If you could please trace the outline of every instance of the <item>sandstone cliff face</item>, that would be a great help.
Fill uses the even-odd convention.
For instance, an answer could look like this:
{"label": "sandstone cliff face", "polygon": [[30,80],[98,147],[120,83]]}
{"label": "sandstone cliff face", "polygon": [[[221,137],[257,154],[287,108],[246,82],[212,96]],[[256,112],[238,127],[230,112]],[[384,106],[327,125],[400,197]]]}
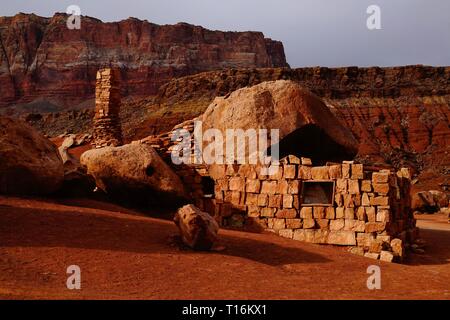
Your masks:
{"label": "sandstone cliff face", "polygon": [[267,39],[259,32],[231,32],[211,31],[204,28],[183,23],[162,26],[132,18],[115,23],[104,23],[94,18],[82,17],[80,30],[69,30],[66,26],[67,14],[57,14],[51,18],[45,18],[34,15],[20,14],[13,17],[0,17],[0,107],[18,103],[29,102],[35,99],[45,97],[54,103],[61,106],[72,105],[93,97],[96,71],[100,68],[111,65],[121,67],[122,87],[123,95],[154,95],[159,87],[170,79],[200,72],[225,68],[287,67],[283,46],[280,42]]}

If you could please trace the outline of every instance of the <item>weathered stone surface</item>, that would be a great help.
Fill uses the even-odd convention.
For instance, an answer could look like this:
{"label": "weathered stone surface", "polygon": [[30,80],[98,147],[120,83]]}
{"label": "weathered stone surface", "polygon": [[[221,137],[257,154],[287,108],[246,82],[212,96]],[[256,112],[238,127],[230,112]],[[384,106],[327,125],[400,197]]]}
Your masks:
{"label": "weathered stone surface", "polygon": [[356,243],[355,232],[347,231],[333,231],[328,234],[327,241],[328,244],[339,245],[345,245],[352,246],[356,245]]}
{"label": "weathered stone surface", "polygon": [[341,165],[332,165],[328,167],[329,169],[329,178],[332,179],[340,179],[342,176],[342,170]]}
{"label": "weathered stone surface", "polygon": [[192,204],[189,204],[179,209],[174,217],[174,221],[178,228],[183,242],[190,247],[197,250],[207,250],[211,249],[217,239],[217,236],[219,229],[217,222],[207,213],[203,212]]}
{"label": "weathered stone surface", "polygon": [[402,257],[403,257],[404,251],[403,244],[402,240],[398,239],[393,239],[390,243],[390,245],[395,256]]}
{"label": "weathered stone surface", "polygon": [[[262,83],[252,87],[248,87],[235,91],[228,96],[216,98],[201,117],[203,124],[203,131],[213,127],[225,133],[227,129],[240,129],[245,130],[258,128],[273,129],[279,129],[280,140],[295,132],[300,137],[304,131],[305,144],[313,136],[322,137],[320,146],[312,149],[302,145],[302,139],[298,140],[296,147],[298,151],[312,158],[312,160],[343,159],[354,156],[357,151],[357,142],[348,128],[342,126],[326,105],[315,96],[292,81],[279,80]],[[248,150],[236,150],[244,154],[248,155]],[[328,178],[328,168],[325,167],[326,174]],[[295,116],[285,116],[289,114]]]}
{"label": "weathered stone surface", "polygon": [[97,148],[108,146],[112,146],[114,147],[122,145],[123,141],[120,117],[119,118],[121,100],[120,89],[120,69],[115,69],[108,68],[104,69],[101,69],[97,72],[95,98],[95,113],[93,122],[94,124],[94,143]]}
{"label": "weathered stone surface", "polygon": [[360,193],[359,182],[360,181],[351,179],[349,180],[348,181],[348,192],[351,194],[358,194]]}
{"label": "weathered stone surface", "polygon": [[302,219],[288,219],[290,218],[286,219],[286,228],[291,229],[298,229],[302,228],[303,222],[302,224]]}
{"label": "weathered stone surface", "polygon": [[313,215],[315,219],[321,219],[325,218],[325,207],[318,206],[314,206],[316,207],[313,207]]}
{"label": "weathered stone surface", "polygon": [[283,208],[293,208],[293,201],[294,199],[292,195],[283,195]]}
{"label": "weathered stone surface", "polygon": [[120,198],[143,198],[154,197],[156,194],[179,198],[186,198],[186,192],[180,179],[164,161],[160,157],[153,148],[145,144],[137,143],[133,143],[119,147],[108,147],[90,150],[81,155],[81,163],[87,167],[89,173],[95,178],[97,186],[107,193]]}
{"label": "weathered stone surface", "polygon": [[373,206],[388,206],[389,204],[389,198],[385,196],[378,196],[376,197],[372,197],[370,200],[370,204]]}
{"label": "weathered stone surface", "polygon": [[55,145],[34,129],[28,125],[17,120],[5,117],[0,117],[0,193],[7,194],[32,195],[40,195],[53,193],[59,189],[63,183],[64,173],[63,162]]}
{"label": "weathered stone surface", "polygon": [[67,15],[59,13],[50,18],[21,13],[11,17],[3,17],[0,23],[0,29],[5,30],[2,34],[2,45],[6,59],[0,57],[0,97],[0,107],[10,102],[28,102],[37,96],[54,98],[65,106],[75,105],[93,97],[92,83],[95,79],[96,70],[105,65],[123,66],[124,91],[136,96],[155,95],[160,86],[168,82],[171,78],[205,71],[222,69],[249,68],[288,67],[282,43],[265,38],[261,32],[230,32],[212,31],[201,27],[183,23],[172,25],[160,25],[132,18],[116,22],[105,23],[95,18],[83,16],[81,29],[74,31],[68,30],[66,25]]}
{"label": "weathered stone surface", "polygon": [[314,237],[315,231],[313,230],[309,230],[299,229],[294,231],[293,239],[298,241],[309,242],[311,243],[314,242]]}
{"label": "weathered stone surface", "polygon": [[363,169],[363,165],[361,164],[352,164],[351,167],[351,178],[354,179],[363,179],[364,177]]}
{"label": "weathered stone surface", "polygon": [[300,217],[303,219],[312,219],[313,217],[313,208],[311,207],[302,207],[300,211]]}
{"label": "weathered stone surface", "polygon": [[284,237],[290,239],[294,238],[293,237],[293,230],[289,228],[287,229],[283,229],[279,230],[279,233],[278,231],[279,236]]}
{"label": "weathered stone surface", "polygon": [[389,184],[387,183],[374,183],[373,186],[373,191],[380,194],[384,195],[388,194],[389,190]]}
{"label": "weathered stone surface", "polygon": [[387,173],[374,172],[372,175],[372,179],[373,183],[388,183],[389,179],[389,174]]}
{"label": "weathered stone surface", "polygon": [[385,250],[381,251],[380,258],[381,261],[390,262],[392,262],[394,258],[394,257],[393,253],[392,253],[388,251],[383,251]]}
{"label": "weathered stone surface", "polygon": [[282,206],[282,202],[283,196],[281,195],[269,195],[269,207],[274,208],[281,208]]}
{"label": "weathered stone surface", "polygon": [[370,180],[362,180],[361,185],[361,191],[364,192],[372,192],[372,185]]}
{"label": "weathered stone surface", "polygon": [[328,180],[329,178],[329,173],[328,168],[327,166],[324,166],[320,167],[312,167],[311,169],[312,179],[317,180]]}
{"label": "weathered stone surface", "polygon": [[310,166],[300,165],[302,166],[299,166],[298,178],[304,180],[308,180],[312,179],[311,168]]}
{"label": "weathered stone surface", "polygon": [[345,225],[345,221],[347,220],[341,219],[337,219],[335,220],[331,220],[330,223],[330,230],[332,231],[336,231],[343,230]]}
{"label": "weathered stone surface", "polygon": [[277,181],[264,181],[263,180],[262,185],[261,193],[273,195],[277,193]]}
{"label": "weathered stone surface", "polygon": [[296,166],[294,165],[285,165],[284,168],[284,178],[287,179],[292,179],[296,178]]}
{"label": "weathered stone surface", "polygon": [[380,222],[367,222],[365,227],[365,231],[366,233],[379,232],[384,231],[386,227],[386,223]]}
{"label": "weathered stone surface", "polygon": [[315,227],[315,220],[313,219],[307,218],[303,220],[303,228],[306,229],[311,229]]}
{"label": "weathered stone surface", "polygon": [[296,209],[281,209],[277,211],[276,216],[278,218],[285,218],[292,219],[297,217],[297,213]]}

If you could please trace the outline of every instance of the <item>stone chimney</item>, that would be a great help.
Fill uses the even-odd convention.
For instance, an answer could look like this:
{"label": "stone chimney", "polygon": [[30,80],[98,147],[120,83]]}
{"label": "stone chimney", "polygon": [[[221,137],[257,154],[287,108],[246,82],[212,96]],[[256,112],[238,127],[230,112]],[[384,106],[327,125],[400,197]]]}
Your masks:
{"label": "stone chimney", "polygon": [[119,146],[123,144],[122,133],[119,114],[121,101],[120,92],[120,82],[119,84],[120,74],[118,69],[104,68],[106,69],[101,69],[97,72],[96,83],[95,113],[94,118],[94,144],[96,148],[99,148],[107,146]]}

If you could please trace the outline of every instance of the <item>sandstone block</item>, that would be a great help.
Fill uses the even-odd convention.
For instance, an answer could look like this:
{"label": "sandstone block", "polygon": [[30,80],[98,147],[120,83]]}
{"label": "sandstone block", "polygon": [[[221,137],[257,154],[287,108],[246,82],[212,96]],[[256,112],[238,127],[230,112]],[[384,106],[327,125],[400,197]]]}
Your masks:
{"label": "sandstone block", "polygon": [[302,220],[300,219],[292,219],[288,218],[287,220],[286,218],[286,228],[291,229],[298,229],[302,228]]}
{"label": "sandstone block", "polygon": [[350,164],[344,163],[342,165],[342,178],[349,179],[350,177]]}
{"label": "sandstone block", "polygon": [[288,181],[284,180],[280,180],[278,183],[278,189],[276,193],[279,194],[285,194],[289,193],[289,185]]}
{"label": "sandstone block", "polygon": [[374,182],[373,187],[374,192],[379,193],[377,194],[387,195],[389,191],[389,184],[387,183],[375,183]]}
{"label": "sandstone block", "polygon": [[345,208],[344,212],[344,216],[346,220],[354,220],[355,218],[354,208]]}
{"label": "sandstone block", "polygon": [[293,239],[299,241],[308,242],[312,243],[314,240],[314,230],[311,230],[299,229],[294,231]]}
{"label": "sandstone block", "polygon": [[300,211],[300,218],[305,219],[312,219],[313,217],[313,208],[311,207],[302,207]]}
{"label": "sandstone block", "polygon": [[252,205],[257,206],[258,202],[258,196],[257,194],[247,193],[245,203],[248,205]]}
{"label": "sandstone block", "polygon": [[372,185],[370,180],[362,180],[361,185],[361,191],[364,192],[372,192]]}
{"label": "sandstone block", "polygon": [[370,199],[368,193],[364,192],[362,195],[362,199],[361,202],[362,206],[370,206]]}
{"label": "sandstone block", "polygon": [[343,219],[345,216],[345,212],[343,207],[339,207],[335,209],[336,215],[336,219]]}
{"label": "sandstone block", "polygon": [[364,178],[363,169],[363,165],[361,164],[352,164],[351,167],[351,178],[354,179],[362,179]]}
{"label": "sandstone block", "polygon": [[337,179],[336,182],[336,192],[343,193],[343,194],[347,193],[347,186],[348,180],[346,179]]}
{"label": "sandstone block", "polygon": [[312,160],[310,158],[302,157],[301,160],[301,164],[305,166],[312,166]]}
{"label": "sandstone block", "polygon": [[324,166],[320,166],[322,167],[312,167],[311,170],[312,179],[315,180],[328,180],[329,178],[328,167]]}
{"label": "sandstone block", "polygon": [[362,221],[366,221],[367,219],[365,207],[361,207],[361,206],[356,209],[356,216],[358,220]]}
{"label": "sandstone block", "polygon": [[342,169],[341,165],[333,165],[328,167],[329,171],[329,178],[332,179],[340,179],[342,176]]}
{"label": "sandstone block", "polygon": [[328,229],[329,224],[330,220],[326,219],[315,219],[316,223],[319,227],[321,229]]}
{"label": "sandstone block", "polygon": [[311,167],[303,165],[298,167],[298,178],[304,180],[312,180]]}
{"label": "sandstone block", "polygon": [[389,179],[389,173],[375,172],[372,175],[372,179],[373,183],[388,183]]}
{"label": "sandstone block", "polygon": [[390,220],[390,214],[389,210],[383,209],[378,209],[378,211],[376,217],[376,221],[379,222],[389,222]]}
{"label": "sandstone block", "polygon": [[293,206],[293,196],[291,195],[285,195],[287,194],[283,195],[283,208],[292,208]]}
{"label": "sandstone block", "polygon": [[261,184],[260,180],[252,179],[248,179],[246,185],[246,191],[252,193],[259,193],[261,188]]}
{"label": "sandstone block", "polygon": [[282,202],[282,195],[269,195],[269,207],[274,208],[281,208]]}
{"label": "sandstone block", "polygon": [[381,251],[380,258],[381,261],[390,262],[392,262],[394,258],[394,257],[393,253],[392,253],[388,251]]}
{"label": "sandstone block", "polygon": [[342,194],[338,193],[335,193],[335,202],[336,206],[340,207],[343,206],[343,198]]}
{"label": "sandstone block", "polygon": [[284,168],[284,178],[287,179],[292,179],[296,178],[296,166],[294,165],[285,165]]}
{"label": "sandstone block", "polygon": [[365,232],[368,233],[376,232],[380,232],[384,231],[386,227],[386,223],[382,222],[367,222],[365,226]]}
{"label": "sandstone block", "polygon": [[372,197],[370,200],[370,204],[373,206],[388,206],[389,204],[389,198],[386,196],[378,196],[376,197]]}
{"label": "sandstone block", "polygon": [[366,207],[366,213],[368,222],[376,222],[376,208],[372,206],[373,207]]}
{"label": "sandstone block", "polygon": [[289,228],[287,229],[283,229],[279,230],[278,235],[279,233],[279,236],[290,239],[294,238],[293,237],[293,230]]}
{"label": "sandstone block", "polygon": [[355,232],[347,231],[332,231],[334,232],[329,232],[327,239],[327,243],[330,244],[337,245],[352,246],[356,245],[356,243]]}
{"label": "sandstone block", "polygon": [[331,219],[329,220],[335,219],[335,208],[333,207],[326,207],[325,210],[325,218],[327,219]]}
{"label": "sandstone block", "polygon": [[297,195],[295,194],[299,194],[299,181],[297,180],[293,180],[288,183],[288,192],[286,193]]}
{"label": "sandstone block", "polygon": [[278,218],[292,219],[297,217],[297,213],[296,209],[281,209],[277,211],[276,216]]}
{"label": "sandstone block", "polygon": [[264,217],[274,217],[276,209],[274,208],[269,208],[265,207],[261,209],[261,216]]}
{"label": "sandstone block", "polygon": [[307,218],[309,219],[304,219],[303,222],[303,228],[306,229],[311,229],[315,227],[315,220],[313,219],[311,219]]}
{"label": "sandstone block", "polygon": [[315,206],[317,207],[313,207],[313,214],[315,219],[321,219],[325,218],[325,208],[323,207]]}
{"label": "sandstone block", "polygon": [[261,193],[272,195],[276,194],[277,192],[277,181],[264,181],[263,180],[262,185]]}
{"label": "sandstone block", "polygon": [[250,205],[247,208],[247,213],[248,217],[255,218],[259,217],[260,215],[260,208],[258,206]]}
{"label": "sandstone block", "polygon": [[259,194],[258,197],[258,206],[259,206],[263,207],[268,205],[268,195],[266,194]]}
{"label": "sandstone block", "polygon": [[334,220],[331,220],[330,223],[330,230],[332,231],[336,231],[343,230],[345,225],[345,220],[343,219],[338,219]]}
{"label": "sandstone block", "polygon": [[359,182],[360,181],[351,179],[349,180],[348,181],[348,192],[351,194],[358,194],[360,193]]}
{"label": "sandstone block", "polygon": [[231,191],[237,191],[244,192],[245,190],[245,179],[240,177],[232,177],[229,182],[229,186]]}
{"label": "sandstone block", "polygon": [[364,254],[364,258],[365,257],[372,259],[378,260],[380,255],[377,253],[372,253],[368,252]]}

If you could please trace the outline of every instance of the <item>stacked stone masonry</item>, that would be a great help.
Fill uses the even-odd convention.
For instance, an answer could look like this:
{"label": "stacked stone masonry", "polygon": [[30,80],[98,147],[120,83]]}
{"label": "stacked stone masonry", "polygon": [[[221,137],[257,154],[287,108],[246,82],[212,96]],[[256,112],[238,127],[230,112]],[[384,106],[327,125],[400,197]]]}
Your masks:
{"label": "stacked stone masonry", "polygon": [[107,68],[106,69],[102,69],[97,72],[95,105],[94,126],[94,145],[98,148],[109,146],[118,146],[122,145],[122,133],[119,115],[121,101],[119,81],[120,79],[120,75],[119,70]]}
{"label": "stacked stone masonry", "polygon": [[[408,248],[419,237],[411,207],[410,191],[411,179],[409,169],[403,168],[397,172],[386,169],[375,169],[350,161],[338,164],[330,163],[324,166],[313,166],[309,158],[298,158],[291,155],[281,160],[277,174],[269,176],[261,174],[261,167],[257,165],[215,165],[214,170],[214,196],[210,197],[205,194],[202,179],[212,174],[205,165],[171,165],[191,191],[192,199],[198,207],[212,214],[221,226],[233,228],[257,227],[290,239],[320,244],[347,246],[350,252],[370,258],[388,261],[402,261]],[[327,205],[310,205],[302,203],[302,187],[304,182],[325,182],[333,182],[333,202]],[[173,131],[162,135],[149,138],[145,141],[155,147],[166,161],[171,164],[170,154],[177,142],[171,140]],[[177,125],[174,130],[181,128],[193,132],[193,120]]]}
{"label": "stacked stone masonry", "polygon": [[[317,167],[311,167],[309,159],[299,159],[293,156],[286,157],[275,176],[262,176],[258,167],[247,165],[238,166],[234,165],[223,166],[222,177],[216,180],[215,189],[215,216],[221,225],[231,227],[239,227],[254,223],[283,237],[314,243],[349,246],[351,252],[368,257],[388,261],[401,261],[404,256],[405,248],[417,238],[418,233],[410,206],[410,176],[408,168],[395,173],[388,170],[380,170],[376,172],[365,170],[362,164],[350,162]],[[303,205],[301,197],[302,187],[304,181],[334,181],[334,195],[333,203],[329,205]]]}

